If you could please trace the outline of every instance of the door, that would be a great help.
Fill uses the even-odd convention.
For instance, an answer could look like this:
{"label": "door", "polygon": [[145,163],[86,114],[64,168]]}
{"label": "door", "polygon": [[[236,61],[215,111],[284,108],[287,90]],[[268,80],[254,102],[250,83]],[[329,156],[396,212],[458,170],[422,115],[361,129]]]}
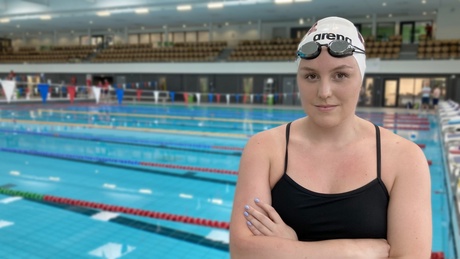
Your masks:
{"label": "door", "polygon": [[400,25],[400,33],[402,36],[402,43],[414,43],[415,35],[415,22],[401,22]]}
{"label": "door", "polygon": [[383,106],[386,107],[396,107],[398,103],[398,94],[397,96],[398,90],[398,80],[396,79],[387,79],[384,81],[384,85]]}
{"label": "door", "polygon": [[294,77],[284,77],[282,83],[283,81],[283,87],[282,85],[283,93],[283,104],[286,105],[294,105],[297,98],[296,83],[296,78]]}

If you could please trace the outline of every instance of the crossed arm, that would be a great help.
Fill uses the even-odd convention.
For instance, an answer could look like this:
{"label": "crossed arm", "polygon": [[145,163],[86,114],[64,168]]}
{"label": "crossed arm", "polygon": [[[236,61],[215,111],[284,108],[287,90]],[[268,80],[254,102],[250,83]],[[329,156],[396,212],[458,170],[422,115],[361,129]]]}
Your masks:
{"label": "crossed arm", "polygon": [[[267,148],[263,146],[265,136],[256,136],[249,141],[244,152],[240,164],[239,178],[235,195],[230,231],[230,250],[232,258],[395,258],[429,258],[431,247],[431,218],[430,197],[430,188],[429,173],[425,158],[422,152],[414,151],[410,161],[401,170],[413,170],[422,176],[414,177],[414,173],[408,173],[397,178],[392,189],[388,215],[388,239],[344,239],[313,242],[302,242],[298,240],[294,230],[285,224],[270,204],[271,200],[269,177],[270,168],[269,155],[264,153]],[[397,199],[393,197],[401,197]]]}

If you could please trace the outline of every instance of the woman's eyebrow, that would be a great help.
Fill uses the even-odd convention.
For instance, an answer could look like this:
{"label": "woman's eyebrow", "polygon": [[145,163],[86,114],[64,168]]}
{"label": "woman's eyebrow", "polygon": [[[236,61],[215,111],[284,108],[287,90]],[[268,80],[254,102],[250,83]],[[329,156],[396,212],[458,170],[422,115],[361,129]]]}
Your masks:
{"label": "woman's eyebrow", "polygon": [[[354,69],[353,66],[348,65],[344,64],[345,65],[341,65],[333,68],[330,70],[332,71],[343,69]],[[302,66],[298,69],[304,71],[316,71],[318,70],[307,66]]]}

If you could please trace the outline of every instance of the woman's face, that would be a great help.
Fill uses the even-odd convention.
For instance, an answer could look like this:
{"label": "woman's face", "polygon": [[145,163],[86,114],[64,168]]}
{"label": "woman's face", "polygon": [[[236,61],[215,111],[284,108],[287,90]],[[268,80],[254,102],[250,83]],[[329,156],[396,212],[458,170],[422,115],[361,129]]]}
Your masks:
{"label": "woman's face", "polygon": [[316,124],[327,127],[335,126],[346,119],[354,116],[359,96],[362,80],[358,64],[354,57],[350,56],[342,58],[331,57],[326,48],[324,46],[321,53],[317,58],[310,60],[300,60],[297,75],[297,82],[299,89],[302,105],[309,118],[313,120]]}

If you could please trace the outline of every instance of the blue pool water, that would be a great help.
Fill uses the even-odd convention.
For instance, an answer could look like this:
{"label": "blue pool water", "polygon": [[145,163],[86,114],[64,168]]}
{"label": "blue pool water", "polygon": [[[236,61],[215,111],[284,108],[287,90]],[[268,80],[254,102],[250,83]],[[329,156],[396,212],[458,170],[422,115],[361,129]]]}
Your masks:
{"label": "blue pool water", "polygon": [[[248,137],[260,131],[275,127],[303,116],[302,109],[249,108],[221,106],[194,106],[166,105],[148,106],[134,105],[112,106],[74,105],[48,105],[4,106],[0,112],[0,188],[58,197],[75,201],[99,203],[105,205],[181,216],[193,219],[195,224],[166,220],[162,217],[148,217],[129,213],[111,212],[68,202],[54,203],[23,195],[0,194],[0,258],[228,258],[228,230],[208,222],[229,223],[240,155]],[[423,145],[426,156],[431,161],[433,216],[433,251],[443,251],[447,258],[455,258],[454,236],[447,197],[442,146],[435,117],[372,110],[359,111],[359,115],[381,126],[393,129],[396,133]]]}

